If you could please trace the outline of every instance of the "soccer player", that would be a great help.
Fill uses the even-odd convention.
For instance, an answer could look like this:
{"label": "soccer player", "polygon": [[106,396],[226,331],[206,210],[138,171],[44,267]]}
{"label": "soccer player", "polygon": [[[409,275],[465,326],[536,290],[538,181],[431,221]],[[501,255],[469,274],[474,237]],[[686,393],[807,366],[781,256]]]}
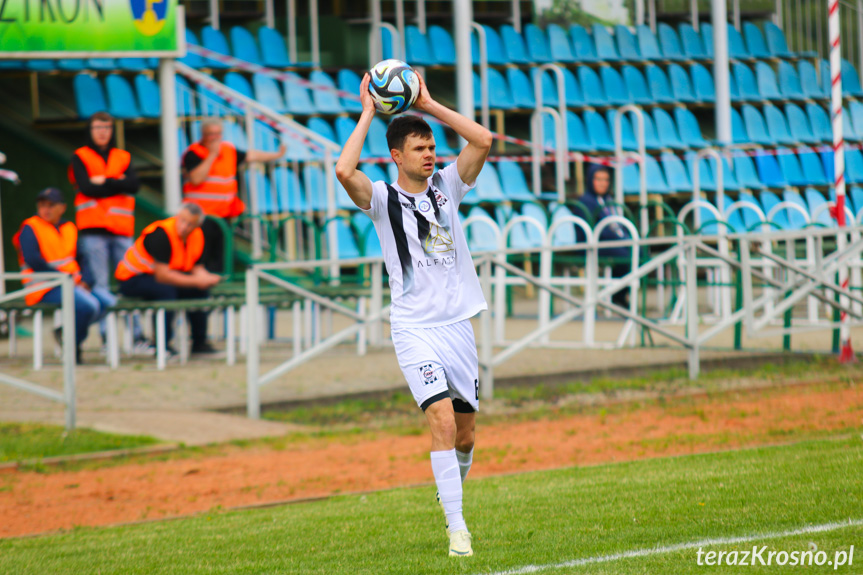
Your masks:
{"label": "soccer player", "polygon": [[433,100],[422,77],[415,108],[433,116],[456,131],[467,143],[456,162],[435,173],[435,141],[428,123],[413,115],[401,116],[390,123],[386,136],[392,159],[398,167],[398,179],[395,183],[372,182],[357,166],[375,109],[368,89],[370,78],[366,73],[360,88],[363,112],[336,165],[336,175],[355,204],[372,218],[382,247],[392,295],[391,319],[392,337],[399,364],[419,407],[424,411],[431,431],[431,464],[450,539],[449,556],[472,556],[471,537],[462,514],[462,484],[472,464],[476,412],[478,408],[478,361],[476,343],[470,319],[487,307],[458,216],[458,205],[474,185],[492,145],[492,134],[485,128]]}

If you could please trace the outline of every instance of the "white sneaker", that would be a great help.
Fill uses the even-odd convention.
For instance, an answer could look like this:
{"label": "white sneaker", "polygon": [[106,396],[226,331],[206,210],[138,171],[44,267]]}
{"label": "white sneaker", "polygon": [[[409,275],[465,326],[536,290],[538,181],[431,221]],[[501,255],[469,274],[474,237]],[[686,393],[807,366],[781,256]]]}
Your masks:
{"label": "white sneaker", "polygon": [[145,339],[138,339],[134,344],[132,350],[132,355],[139,356],[154,356],[156,352],[155,346],[152,343]]}
{"label": "white sneaker", "polygon": [[473,555],[473,552],[471,544],[471,534],[466,530],[461,530],[450,534],[450,540],[449,557],[468,557]]}
{"label": "white sneaker", "polygon": [[451,535],[449,527],[448,519],[446,516],[446,512],[441,499],[439,492],[436,492],[436,500],[444,514],[445,522],[445,530],[448,537]]}

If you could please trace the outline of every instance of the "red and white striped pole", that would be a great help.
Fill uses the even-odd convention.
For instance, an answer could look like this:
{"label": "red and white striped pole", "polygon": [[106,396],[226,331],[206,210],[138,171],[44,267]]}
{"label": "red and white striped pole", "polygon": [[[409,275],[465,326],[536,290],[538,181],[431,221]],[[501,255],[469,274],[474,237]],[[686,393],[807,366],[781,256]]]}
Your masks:
{"label": "red and white striped pole", "polygon": [[[846,226],[845,201],[844,152],[841,65],[839,0],[830,0],[828,7],[829,36],[831,45],[830,56],[832,124],[833,138],[835,190],[836,196],[835,216],[839,229]],[[851,345],[847,313],[843,311],[840,317],[840,362],[845,363],[854,361],[855,357]],[[847,267],[839,266],[839,282],[843,289],[847,290],[849,286],[848,271]],[[845,233],[840,233],[837,237],[837,250],[844,249],[846,241]],[[839,299],[843,306],[847,307],[849,299],[843,296]]]}

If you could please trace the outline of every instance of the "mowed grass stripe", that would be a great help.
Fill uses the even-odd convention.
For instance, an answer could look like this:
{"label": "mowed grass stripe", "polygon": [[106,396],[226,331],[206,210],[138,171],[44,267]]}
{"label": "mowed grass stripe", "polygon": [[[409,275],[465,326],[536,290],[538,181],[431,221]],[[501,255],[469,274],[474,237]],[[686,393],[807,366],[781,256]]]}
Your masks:
{"label": "mowed grass stripe", "polygon": [[[0,573],[43,574],[269,574],[388,574],[489,573],[664,546],[705,539],[735,537],[757,533],[791,531],[802,527],[859,518],[863,506],[863,444],[858,431],[851,437],[745,450],[532,473],[467,481],[465,510],[474,538],[475,558],[455,560],[448,558],[442,518],[431,486],[333,498],[329,500],[269,509],[226,513],[218,512],[182,520],[107,529],[81,529],[62,535],[0,541]],[[695,560],[689,551],[650,558],[658,562],[650,572],[678,573]],[[641,569],[616,570],[600,572],[648,572]],[[784,572],[775,566],[771,573]]]}

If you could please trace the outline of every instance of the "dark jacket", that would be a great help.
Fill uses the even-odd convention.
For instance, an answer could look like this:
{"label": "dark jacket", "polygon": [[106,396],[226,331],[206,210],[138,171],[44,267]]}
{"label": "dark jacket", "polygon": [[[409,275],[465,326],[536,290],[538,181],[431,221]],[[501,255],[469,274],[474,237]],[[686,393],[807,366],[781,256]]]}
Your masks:
{"label": "dark jacket", "polygon": [[[607,167],[594,164],[590,164],[585,171],[585,194],[578,199],[585,207],[595,227],[603,218],[614,215],[623,216],[621,207],[613,203],[613,194],[614,184],[611,178],[609,191],[601,197],[596,194],[593,187],[593,176],[600,171],[605,171],[613,178],[613,171]],[[629,232],[621,225],[614,223],[605,228],[598,239],[602,241],[610,241],[630,238]]]}

